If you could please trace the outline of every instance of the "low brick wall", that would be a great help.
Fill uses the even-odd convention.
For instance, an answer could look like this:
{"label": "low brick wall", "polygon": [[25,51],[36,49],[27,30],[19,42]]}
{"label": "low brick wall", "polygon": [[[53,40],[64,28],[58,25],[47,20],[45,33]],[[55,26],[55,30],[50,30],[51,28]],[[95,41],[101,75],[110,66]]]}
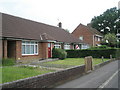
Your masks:
{"label": "low brick wall", "polygon": [[113,61],[117,59],[111,59],[113,60],[109,60],[99,64],[94,66],[94,69],[97,69]]}
{"label": "low brick wall", "polygon": [[83,66],[77,66],[70,68],[68,68],[68,69],[55,72],[53,72],[45,74],[32,77],[28,78],[22,79],[15,81],[2,84],[2,88],[49,88],[54,87],[54,86],[64,82],[70,79],[79,75],[79,76],[83,74],[84,72],[85,74],[85,65],[81,65]]}

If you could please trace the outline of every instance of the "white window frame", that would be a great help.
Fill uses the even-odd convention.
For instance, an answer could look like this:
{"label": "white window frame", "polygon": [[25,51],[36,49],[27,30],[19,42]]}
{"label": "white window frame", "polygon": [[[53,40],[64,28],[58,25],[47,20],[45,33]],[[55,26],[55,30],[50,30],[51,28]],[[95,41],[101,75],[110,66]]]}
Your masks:
{"label": "white window frame", "polygon": [[101,37],[98,37],[98,41],[101,41],[100,38]]}
{"label": "white window frame", "polygon": [[66,50],[71,49],[71,45],[69,44],[64,44],[64,49]]}
{"label": "white window frame", "polygon": [[96,35],[95,37],[95,41],[98,41],[98,37]]}
{"label": "white window frame", "polygon": [[61,44],[59,43],[54,43],[54,47],[57,48],[61,48]]}
{"label": "white window frame", "polygon": [[87,44],[82,44],[81,47],[81,49],[87,49],[91,47]]}
{"label": "white window frame", "polygon": [[[25,47],[25,54],[22,53],[22,55],[38,55],[38,42],[32,41],[22,41],[22,47],[24,44]],[[30,50],[32,49],[31,46],[34,46],[33,54],[29,53],[31,54],[28,54],[26,53],[27,51],[26,47],[29,45],[30,46]],[[36,47],[37,45],[37,49],[36,51]],[[22,48],[21,49],[22,51]],[[31,52],[32,51],[30,51],[30,52]]]}
{"label": "white window frame", "polygon": [[83,41],[84,37],[83,39],[83,36],[80,36],[79,39]]}

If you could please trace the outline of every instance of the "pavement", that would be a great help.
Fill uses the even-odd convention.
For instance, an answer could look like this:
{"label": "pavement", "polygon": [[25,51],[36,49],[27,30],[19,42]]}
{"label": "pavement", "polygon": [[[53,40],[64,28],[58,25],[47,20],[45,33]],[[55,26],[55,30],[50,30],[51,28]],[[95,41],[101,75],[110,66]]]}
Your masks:
{"label": "pavement", "polygon": [[120,63],[120,60],[115,60],[117,61],[114,61],[97,69],[88,74],[87,74],[83,76],[80,76],[82,77],[76,79],[63,84],[56,87],[54,88],[100,88],[98,87],[107,88],[120,88],[120,83],[118,83],[120,79],[120,73],[119,75],[120,65],[119,67]]}
{"label": "pavement", "polygon": [[[47,69],[58,71],[60,70],[64,70],[64,68],[57,68],[52,66],[54,65],[49,66],[42,64],[45,62],[49,62],[59,60],[58,58],[53,59],[51,58],[47,59],[43,59],[30,62],[26,63],[19,63],[16,65],[13,66],[23,66],[36,67]],[[60,64],[60,66],[61,66],[61,65]]]}
{"label": "pavement", "polygon": [[[109,79],[105,82],[105,84],[103,85],[104,86],[103,88],[118,88],[119,87],[120,88],[120,83],[118,83],[119,81],[118,81],[118,77],[120,77],[120,74],[118,74],[118,72],[114,73],[113,76],[110,77],[110,79]],[[120,72],[120,71],[119,71]],[[118,75],[119,75],[119,76]],[[119,80],[120,80],[120,79]]]}

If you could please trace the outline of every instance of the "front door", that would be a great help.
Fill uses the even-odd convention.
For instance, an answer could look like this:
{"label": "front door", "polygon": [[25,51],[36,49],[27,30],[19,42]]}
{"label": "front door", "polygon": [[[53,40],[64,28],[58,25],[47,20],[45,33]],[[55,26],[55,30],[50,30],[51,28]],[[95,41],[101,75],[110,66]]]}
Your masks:
{"label": "front door", "polygon": [[51,43],[48,43],[48,58],[51,58]]}

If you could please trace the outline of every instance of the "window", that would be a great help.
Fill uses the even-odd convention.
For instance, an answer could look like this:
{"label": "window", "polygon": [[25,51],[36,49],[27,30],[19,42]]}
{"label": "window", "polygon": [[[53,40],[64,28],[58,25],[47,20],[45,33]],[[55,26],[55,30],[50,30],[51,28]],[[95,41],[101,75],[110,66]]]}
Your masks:
{"label": "window", "polygon": [[100,41],[100,38],[98,36],[98,41]]}
{"label": "window", "polygon": [[64,49],[70,49],[70,44],[65,44],[64,47]]}
{"label": "window", "polygon": [[27,41],[23,41],[22,44],[22,55],[38,55],[38,43],[37,42]]}
{"label": "window", "polygon": [[80,36],[79,39],[83,41],[83,36]]}
{"label": "window", "polygon": [[81,49],[87,49],[91,47],[87,44],[82,44],[81,47]]}
{"label": "window", "polygon": [[61,48],[61,44],[59,43],[55,43],[54,46],[56,48]]}

